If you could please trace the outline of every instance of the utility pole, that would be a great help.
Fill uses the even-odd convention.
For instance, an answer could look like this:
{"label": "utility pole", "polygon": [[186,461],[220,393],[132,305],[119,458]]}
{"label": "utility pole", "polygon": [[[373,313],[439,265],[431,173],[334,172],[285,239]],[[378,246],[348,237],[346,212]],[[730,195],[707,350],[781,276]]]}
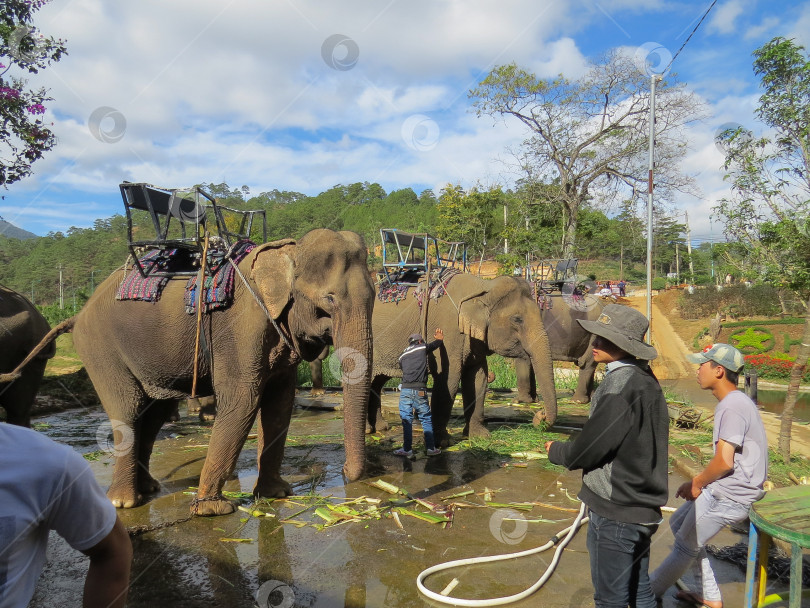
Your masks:
{"label": "utility pole", "polygon": [[649,116],[649,154],[648,177],[648,196],[647,219],[647,317],[650,324],[647,336],[648,342],[652,345],[652,244],[653,236],[652,232],[653,216],[653,181],[654,159],[655,119],[655,89],[657,80],[662,80],[662,76],[652,73],[651,78],[650,113]]}
{"label": "utility pole", "polygon": [[680,285],[680,277],[679,256],[679,243],[676,242],[676,256],[675,260],[676,264],[676,280],[679,285]]}
{"label": "utility pole", "polygon": [[[503,242],[503,252],[505,256],[509,251],[509,243],[506,242],[506,237],[504,237]],[[504,203],[503,206],[503,227],[506,228],[506,203]]]}
{"label": "utility pole", "polygon": [[64,310],[64,304],[63,283],[63,276],[62,272],[63,268],[60,262],[59,269],[59,302],[60,310]]}
{"label": "utility pole", "polygon": [[691,243],[691,239],[688,218],[688,212],[685,211],[686,232],[687,236],[687,244],[689,259],[690,280],[690,284],[694,284],[694,274],[692,258]]}

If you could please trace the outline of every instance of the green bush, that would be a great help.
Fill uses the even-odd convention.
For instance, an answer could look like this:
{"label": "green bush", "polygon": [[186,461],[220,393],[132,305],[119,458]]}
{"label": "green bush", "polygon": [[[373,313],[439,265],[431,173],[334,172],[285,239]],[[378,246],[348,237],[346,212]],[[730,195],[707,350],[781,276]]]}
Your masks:
{"label": "green bush", "polygon": [[651,287],[655,290],[661,290],[666,289],[667,283],[666,279],[663,277],[656,277],[652,279]]}
{"label": "green bush", "polygon": [[714,286],[698,287],[691,294],[685,290],[679,300],[679,308],[684,319],[695,319],[714,316],[718,311],[734,316],[746,317],[757,316],[775,316],[781,313],[777,289],[763,284],[747,287],[743,284],[724,286],[719,290]]}

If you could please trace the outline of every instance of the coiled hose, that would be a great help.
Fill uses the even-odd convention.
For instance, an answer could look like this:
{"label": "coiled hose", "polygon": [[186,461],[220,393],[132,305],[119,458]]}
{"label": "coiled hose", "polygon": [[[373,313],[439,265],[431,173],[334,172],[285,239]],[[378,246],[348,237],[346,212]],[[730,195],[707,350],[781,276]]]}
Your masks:
{"label": "coiled hose", "polygon": [[[482,607],[502,605],[518,601],[530,596],[542,587],[553,574],[563,550],[575,535],[579,528],[590,519],[584,516],[586,507],[583,503],[572,525],[560,531],[546,543],[539,547],[519,552],[500,555],[461,559],[439,564],[423,570],[417,577],[416,581],[419,591],[429,598],[441,603],[457,606]],[[537,582],[523,591],[516,594],[504,597],[487,599],[472,599],[454,598],[449,596],[450,591],[455,587],[456,578],[449,584],[442,593],[437,593],[426,588],[423,582],[425,578],[434,573],[462,566],[514,559],[540,553],[552,547],[559,543],[552,560],[544,573]]]}

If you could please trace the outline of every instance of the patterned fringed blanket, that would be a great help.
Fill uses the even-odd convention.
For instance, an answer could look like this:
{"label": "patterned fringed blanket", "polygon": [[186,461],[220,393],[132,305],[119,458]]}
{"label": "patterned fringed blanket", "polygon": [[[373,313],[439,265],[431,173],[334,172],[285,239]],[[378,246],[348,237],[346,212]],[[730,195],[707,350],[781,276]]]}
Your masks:
{"label": "patterned fringed blanket", "polygon": [[[226,257],[227,252],[222,250],[209,250],[207,258],[207,272],[204,280],[203,293],[204,311],[209,312],[216,309],[229,306],[233,297],[235,281],[235,270]],[[195,314],[198,297],[198,277],[194,276],[188,281],[184,298],[185,307],[187,314]],[[232,249],[231,258],[237,264],[251,251],[257,246],[250,241],[245,240],[237,242]]]}
{"label": "patterned fringed blanket", "polygon": [[[437,300],[446,293],[446,287],[452,278],[462,272],[454,268],[443,268],[438,275],[431,278],[430,299]],[[421,282],[414,291],[413,295],[417,300],[418,307],[421,311],[424,295],[425,283]]]}
{"label": "patterned fringed blanket", "polygon": [[[164,274],[170,272],[175,264],[176,249],[168,249],[166,250],[153,250],[139,258],[140,263],[147,273],[145,277],[141,275],[137,265],[133,266],[120,285],[116,294],[116,300],[138,300],[154,302],[159,300],[163,288],[170,278]],[[152,274],[153,269],[160,271],[160,277]]]}
{"label": "patterned fringed blanket", "polygon": [[379,301],[386,303],[392,303],[397,302],[406,298],[409,287],[408,285],[394,284],[390,283],[386,277],[381,282],[379,287],[378,296]]}

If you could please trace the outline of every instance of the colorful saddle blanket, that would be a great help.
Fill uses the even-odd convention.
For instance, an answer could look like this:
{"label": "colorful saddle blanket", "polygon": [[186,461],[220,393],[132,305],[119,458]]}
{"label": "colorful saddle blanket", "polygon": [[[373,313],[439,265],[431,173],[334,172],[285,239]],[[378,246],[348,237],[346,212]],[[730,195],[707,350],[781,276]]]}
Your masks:
{"label": "colorful saddle blanket", "polygon": [[[179,269],[182,264],[189,262],[187,256],[179,254],[177,249],[168,249],[164,250],[153,250],[139,258],[140,265],[146,271],[146,276],[142,275],[137,264],[134,264],[119,286],[116,295],[116,300],[137,300],[155,302],[159,300],[163,289],[170,277],[170,273]],[[177,257],[183,257],[182,263]]]}
{"label": "colorful saddle blanket", "polygon": [[[219,250],[209,250],[207,258],[207,267],[208,271],[204,279],[203,292],[204,311],[209,312],[216,309],[228,307],[232,301],[235,283],[235,270],[233,266],[228,260],[227,251]],[[198,298],[198,276],[195,275],[188,280],[184,299],[187,314],[195,314]],[[236,265],[257,246],[249,240],[238,241],[233,247],[230,257]]]}
{"label": "colorful saddle blanket", "polygon": [[[429,297],[436,301],[446,293],[446,287],[452,278],[462,272],[454,268],[443,268],[440,272],[431,279],[430,293]],[[413,294],[417,301],[418,306],[421,311],[424,297],[425,283],[423,282],[415,289]]]}

